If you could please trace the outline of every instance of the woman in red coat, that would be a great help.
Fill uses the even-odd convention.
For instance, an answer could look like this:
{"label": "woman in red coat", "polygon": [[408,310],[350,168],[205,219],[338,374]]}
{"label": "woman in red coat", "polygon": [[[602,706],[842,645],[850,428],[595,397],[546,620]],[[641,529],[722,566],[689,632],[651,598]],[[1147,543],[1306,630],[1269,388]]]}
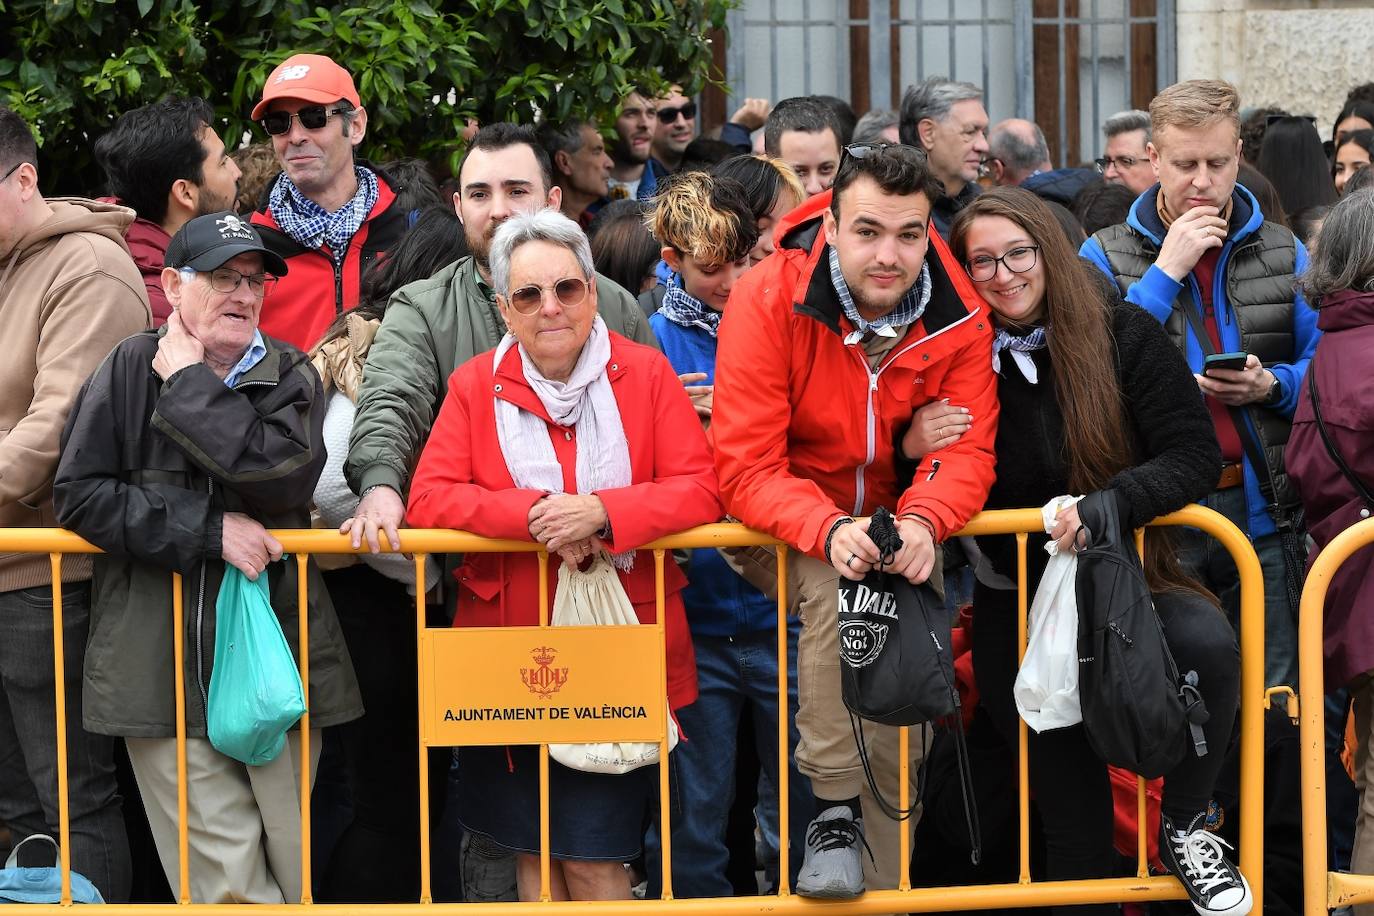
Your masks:
{"label": "woman in red coat", "polygon": [[[1303,500],[1308,530],[1319,549],[1324,549],[1339,533],[1374,513],[1328,451],[1316,422],[1309,385],[1317,388],[1321,417],[1333,448],[1366,491],[1374,491],[1374,385],[1368,368],[1374,329],[1374,194],[1360,190],[1341,198],[1328,215],[1302,283],[1309,300],[1318,310],[1318,327],[1323,333],[1302,386],[1284,462]],[[1362,794],[1349,870],[1358,874],[1374,874],[1374,574],[1374,546],[1353,553],[1332,577],[1326,596],[1323,626],[1325,690],[1329,693],[1344,687],[1350,689],[1356,733],[1354,782]]]}
{"label": "woman in red coat", "polygon": [[[551,209],[509,218],[496,233],[491,246],[492,283],[509,332],[496,350],[474,358],[456,370],[412,483],[407,519],[412,526],[462,529],[493,538],[538,540],[555,558],[549,565],[551,602],[559,563],[583,564],[605,549],[642,623],[655,623],[655,566],[652,556],[635,548],[670,533],[715,520],[722,516],[712,458],[690,400],[663,354],[609,332],[598,314],[589,243],[576,224]],[[653,766],[618,775],[590,774],[550,763],[552,886],[556,899],[626,899],[631,893],[623,863],[639,854],[643,827],[658,780]],[[538,899],[538,769],[535,748],[466,748],[459,749],[459,815],[466,829],[487,835],[516,852],[521,899]],[[529,626],[538,624],[538,566],[535,554],[474,554],[456,572],[460,587],[454,626]],[[680,708],[696,698],[695,664],[680,593],[687,581],[674,563],[665,567],[669,705]]]}

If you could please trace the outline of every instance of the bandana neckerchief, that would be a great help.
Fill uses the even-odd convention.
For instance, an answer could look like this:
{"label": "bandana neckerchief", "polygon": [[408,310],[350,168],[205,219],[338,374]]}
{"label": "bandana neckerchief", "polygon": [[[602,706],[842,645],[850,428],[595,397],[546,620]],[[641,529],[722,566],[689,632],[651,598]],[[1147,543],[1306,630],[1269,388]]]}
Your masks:
{"label": "bandana neckerchief", "polygon": [[317,250],[326,245],[336,265],[344,259],[350,241],[366,220],[377,200],[379,192],[377,178],[371,170],[361,166],[354,166],[359,188],[353,197],[335,212],[329,212],[302,194],[284,172],[279,175],[270,193],[271,214],[283,232],[302,246]]}
{"label": "bandana neckerchief", "polygon": [[671,282],[667,287],[659,312],[668,320],[683,327],[696,327],[706,331],[713,338],[717,336],[722,313],[711,308],[700,300],[690,295],[683,288]]}
{"label": "bandana neckerchief", "polygon": [[1001,374],[1001,351],[1006,350],[1010,352],[1018,367],[1029,383],[1038,384],[1038,373],[1037,368],[1030,354],[1047,346],[1045,327],[1037,327],[1029,335],[1017,336],[1004,329],[996,329],[993,344],[993,367],[995,372]]}
{"label": "bandana neckerchief", "polygon": [[890,312],[870,322],[862,318],[842,273],[837,252],[832,245],[829,251],[829,264],[832,283],[846,316],[856,329],[845,337],[845,345],[858,344],[869,332],[886,337],[897,337],[895,327],[912,324],[922,316],[931,298],[932,288],[928,266],[923,261],[917,282],[906,292]]}

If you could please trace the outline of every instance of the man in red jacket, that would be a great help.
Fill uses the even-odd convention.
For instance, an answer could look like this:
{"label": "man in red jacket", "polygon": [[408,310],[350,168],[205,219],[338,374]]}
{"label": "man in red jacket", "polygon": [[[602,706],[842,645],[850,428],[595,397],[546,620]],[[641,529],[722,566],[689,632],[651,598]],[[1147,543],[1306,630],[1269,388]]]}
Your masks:
{"label": "man in red jacket", "polygon": [[408,228],[407,214],[395,205],[396,195],[392,184],[382,172],[355,160],[355,151],[365,135],[368,119],[351,75],[328,57],[297,53],[272,71],[251,117],[270,135],[282,172],[272,185],[267,205],[251,217],[266,245],[289,264],[290,271],[265,296],[259,326],[265,334],[308,351],[338,315],[357,305],[362,276],[375,260],[391,249]]}
{"label": "man in red jacket", "polygon": [[[879,553],[867,534],[867,518],[878,505],[893,509],[904,545],[889,568],[916,583],[939,579],[939,545],[981,509],[993,479],[997,400],[991,361],[992,326],[982,301],[929,222],[931,204],[942,191],[919,151],[905,145],[848,147],[830,193],[819,195],[779,222],[777,251],[735,285],[719,335],[713,432],[723,502],[731,515],[791,545],[787,597],[804,623],[798,646],[799,701],[796,763],[811,780],[820,811],[812,823],[796,891],[807,896],[845,898],[860,895],[866,886],[859,848],[865,843],[860,796],[869,790],[840,687],[837,618],[837,578],[860,579],[878,563]],[[911,417],[918,407],[942,399],[969,408],[967,432],[921,445]],[[877,786],[891,799],[897,798],[897,729],[869,724],[865,728]],[[908,863],[898,861],[899,827],[870,831],[873,885],[894,888]],[[766,555],[756,552],[739,561],[754,582],[774,575]],[[915,778],[923,741],[911,735],[911,779]],[[898,482],[915,468],[914,481],[903,489]]]}

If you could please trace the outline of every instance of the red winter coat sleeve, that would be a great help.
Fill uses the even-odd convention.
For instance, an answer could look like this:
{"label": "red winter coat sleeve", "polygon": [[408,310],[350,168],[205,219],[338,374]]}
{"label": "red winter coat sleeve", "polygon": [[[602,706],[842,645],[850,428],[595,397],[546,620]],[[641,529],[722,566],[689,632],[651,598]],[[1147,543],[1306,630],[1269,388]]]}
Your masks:
{"label": "red winter coat sleeve", "polygon": [[768,302],[768,290],[746,278],[735,287],[718,342],[712,434],[722,497],[728,514],[812,555],[820,556],[827,522],[843,514],[816,482],[792,475],[788,457],[791,411],[789,378],[792,371],[791,309]]}
{"label": "red winter coat sleeve", "polygon": [[[652,479],[620,488],[596,491],[607,509],[613,542],[607,545],[614,554],[633,549],[659,538],[695,526],[719,520],[723,514],[718,494],[716,472],[704,432],[687,394],[665,357],[655,351],[644,358],[647,398],[634,397],[635,409],[650,410]],[[627,429],[635,423],[628,417],[623,419]]]}
{"label": "red winter coat sleeve", "polygon": [[506,488],[495,489],[475,483],[473,442],[490,439],[491,435],[482,435],[476,430],[470,397],[490,397],[485,385],[477,385],[477,375],[461,367],[450,376],[449,391],[423,451],[411,485],[407,521],[412,527],[460,529],[489,538],[533,540],[527,527],[530,508],[545,494],[537,490]]}
{"label": "red winter coat sleeve", "polygon": [[959,530],[982,509],[995,476],[995,441],[999,410],[996,376],[991,367],[991,336],[981,336],[949,358],[949,368],[932,400],[947,398],[951,404],[967,407],[974,421],[970,429],[953,444],[924,456],[912,482],[898,502],[898,516],[914,513],[932,522],[937,543],[944,540]]}

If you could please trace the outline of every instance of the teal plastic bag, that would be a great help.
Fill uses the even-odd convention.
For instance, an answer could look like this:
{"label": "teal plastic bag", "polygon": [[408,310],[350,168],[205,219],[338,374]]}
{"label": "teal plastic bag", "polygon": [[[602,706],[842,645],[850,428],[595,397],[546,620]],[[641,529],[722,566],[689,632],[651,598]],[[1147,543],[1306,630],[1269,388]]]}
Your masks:
{"label": "teal plastic bag", "polygon": [[285,746],[286,733],[306,711],[303,689],[297,666],[269,600],[267,571],[251,582],[236,568],[228,565],[218,594],[214,662],[208,694],[207,725],[209,740],[219,752],[249,765],[261,765],[274,760]]}

